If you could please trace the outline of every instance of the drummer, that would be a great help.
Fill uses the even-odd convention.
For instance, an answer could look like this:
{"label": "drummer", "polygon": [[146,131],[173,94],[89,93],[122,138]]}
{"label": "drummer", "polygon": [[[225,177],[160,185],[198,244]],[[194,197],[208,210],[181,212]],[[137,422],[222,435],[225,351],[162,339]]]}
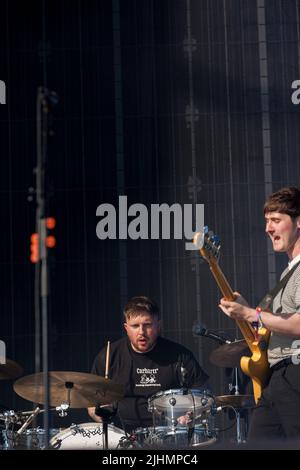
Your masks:
{"label": "drummer", "polygon": [[[202,369],[191,352],[183,346],[160,336],[161,331],[159,309],[155,302],[144,296],[137,296],[129,300],[124,309],[124,326],[127,336],[112,343],[108,351],[106,346],[101,350],[95,358],[91,372],[104,377],[108,365],[110,379],[125,386],[125,395],[119,403],[112,404],[115,412],[112,423],[128,432],[140,427],[148,427],[152,425],[152,418],[148,408],[148,398],[160,391],[172,389],[192,388],[196,389],[202,387],[209,377]],[[88,410],[89,414],[95,421],[101,422],[102,407],[90,407]],[[189,414],[178,419],[180,425],[187,424]]]}

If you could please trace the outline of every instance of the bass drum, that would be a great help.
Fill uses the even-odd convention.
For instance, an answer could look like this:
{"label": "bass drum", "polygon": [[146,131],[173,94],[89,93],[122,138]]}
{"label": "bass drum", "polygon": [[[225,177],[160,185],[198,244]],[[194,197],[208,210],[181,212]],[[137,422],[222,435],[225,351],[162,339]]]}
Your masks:
{"label": "bass drum", "polygon": [[[92,423],[84,423],[77,425],[73,424],[68,428],[53,437],[50,442],[50,447],[53,449],[65,450],[72,449],[86,450],[104,449],[104,441],[103,428],[101,423]],[[122,430],[112,425],[108,424],[108,449],[117,449],[125,436]]]}

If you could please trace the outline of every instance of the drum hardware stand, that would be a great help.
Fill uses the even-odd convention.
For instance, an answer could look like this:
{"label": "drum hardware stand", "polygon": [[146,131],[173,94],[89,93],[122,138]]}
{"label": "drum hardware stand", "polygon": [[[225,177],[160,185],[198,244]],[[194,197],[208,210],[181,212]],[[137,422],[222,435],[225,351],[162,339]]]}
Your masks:
{"label": "drum hardware stand", "polygon": [[49,406],[50,402],[49,397],[48,340],[48,300],[49,290],[48,267],[48,250],[46,242],[47,235],[46,218],[46,202],[45,179],[47,152],[48,135],[50,135],[48,125],[48,118],[50,110],[50,106],[57,104],[58,99],[56,93],[51,91],[45,87],[39,87],[37,91],[36,112],[36,125],[37,165],[35,169],[36,179],[36,234],[38,238],[38,252],[32,261],[35,265],[35,369],[36,373],[40,372],[41,364],[44,377],[44,418],[45,440],[45,448],[49,448]]}
{"label": "drum hardware stand", "polygon": [[102,421],[103,429],[103,449],[108,449],[108,424],[111,420],[116,414],[117,410],[117,405],[118,404],[114,403],[113,404],[103,405],[96,407],[95,412],[97,416],[101,417]]}
{"label": "drum hardware stand", "polygon": [[195,429],[195,417],[193,411],[190,417],[191,420],[188,424],[187,422],[188,434],[188,445],[190,445],[192,441],[194,435]]}
{"label": "drum hardware stand", "polygon": [[61,417],[66,417],[68,415],[68,411],[67,411],[69,408],[70,407],[68,403],[63,402],[63,403],[55,408],[56,411],[58,411],[58,415]]}
{"label": "drum hardware stand", "polygon": [[122,449],[126,449],[130,448],[131,444],[130,438],[129,438],[126,436],[122,436],[120,439],[119,443],[119,447]]}
{"label": "drum hardware stand", "polygon": [[172,396],[169,400],[169,404],[171,405],[171,429],[172,433],[174,433],[176,432],[177,420],[174,416],[174,407],[176,404],[176,399],[173,397]]}
{"label": "drum hardware stand", "polygon": [[55,408],[56,411],[58,411],[58,415],[61,417],[63,417],[67,416],[68,412],[67,410],[70,408],[71,402],[71,391],[74,387],[74,383],[70,381],[66,381],[65,383],[65,387],[67,394],[67,399],[60,404],[60,405]]}
{"label": "drum hardware stand", "polygon": [[[5,442],[3,448],[8,449],[10,448],[9,444],[9,440],[13,441],[13,446],[22,433],[26,430],[29,425],[39,413],[42,410],[38,407],[32,412],[16,412],[13,410],[8,410],[3,413],[3,415],[0,415],[0,419],[4,418],[5,426]],[[28,415],[29,416],[18,431],[14,432],[12,429],[12,436],[10,439],[9,435],[10,431],[9,426],[12,424],[18,424],[22,423],[22,418]]]}
{"label": "drum hardware stand", "polygon": [[[243,436],[241,422],[241,413],[239,408],[234,408],[235,413],[236,417],[236,438],[237,444],[242,444],[246,442],[245,436]],[[229,384],[229,391],[235,390],[235,391],[234,395],[240,395],[239,391],[238,376],[238,368],[234,368],[234,381],[235,385],[231,384]]]}
{"label": "drum hardware stand", "polygon": [[18,421],[18,417],[15,412],[16,411],[10,410],[6,410],[1,417],[1,419],[3,415],[5,426],[5,435],[4,440],[3,449],[8,449],[10,448],[9,443],[10,438],[9,437],[9,428],[10,424],[16,424]]}
{"label": "drum hardware stand", "polygon": [[205,389],[203,392],[203,397],[201,398],[201,402],[202,406],[206,406],[208,402],[207,393],[207,392]]}
{"label": "drum hardware stand", "polygon": [[[112,402],[114,403],[101,405],[96,406],[95,410],[95,414],[100,417],[101,417],[102,421],[103,431],[103,449],[108,449],[108,424],[111,420],[116,414],[118,406],[116,402]],[[109,380],[109,375],[110,353],[110,341],[108,341],[106,351],[105,374],[105,379]]]}

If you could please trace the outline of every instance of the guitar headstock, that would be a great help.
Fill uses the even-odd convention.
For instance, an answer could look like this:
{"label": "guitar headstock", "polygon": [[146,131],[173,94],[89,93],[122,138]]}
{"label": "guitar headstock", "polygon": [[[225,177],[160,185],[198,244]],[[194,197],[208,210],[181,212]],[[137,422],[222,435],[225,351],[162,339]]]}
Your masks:
{"label": "guitar headstock", "polygon": [[205,226],[202,232],[197,232],[194,237],[193,242],[200,252],[202,256],[208,263],[213,264],[218,263],[220,255],[220,250],[221,246],[219,237],[212,232],[214,231],[209,230],[207,226]]}

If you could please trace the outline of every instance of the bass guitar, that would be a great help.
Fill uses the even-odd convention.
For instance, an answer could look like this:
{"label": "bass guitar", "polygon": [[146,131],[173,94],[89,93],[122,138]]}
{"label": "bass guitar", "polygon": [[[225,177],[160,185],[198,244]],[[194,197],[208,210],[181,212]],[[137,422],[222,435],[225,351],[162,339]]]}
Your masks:
{"label": "bass guitar", "polygon": [[[251,378],[253,385],[254,397],[256,404],[261,395],[262,390],[268,379],[270,374],[270,369],[267,354],[268,342],[269,344],[270,331],[263,327],[257,330],[248,322],[244,320],[236,320],[239,328],[252,354],[252,357],[243,356],[240,361],[242,371]],[[208,263],[211,271],[223,295],[228,301],[235,301],[235,295],[228,282],[219,265],[220,251],[220,245],[219,238],[205,227],[203,232],[197,232],[194,237],[194,243],[199,250],[202,256]]]}

